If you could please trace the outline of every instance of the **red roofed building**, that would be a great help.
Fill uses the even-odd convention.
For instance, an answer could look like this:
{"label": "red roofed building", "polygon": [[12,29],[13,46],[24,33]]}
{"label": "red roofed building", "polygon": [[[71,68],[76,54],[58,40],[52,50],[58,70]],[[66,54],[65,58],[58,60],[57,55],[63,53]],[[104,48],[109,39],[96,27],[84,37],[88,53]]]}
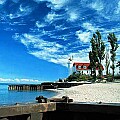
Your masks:
{"label": "red roofed building", "polygon": [[[90,75],[91,74],[90,63],[82,62],[84,63],[80,62],[73,62],[73,58],[69,59],[68,60],[68,65],[69,75],[70,75],[74,72],[80,72],[82,74]],[[98,75],[98,68],[96,68],[96,75]],[[104,70],[103,66],[101,66],[103,70]]]}
{"label": "red roofed building", "polygon": [[91,74],[90,63],[84,63],[77,62],[73,63],[73,72],[81,72],[82,74],[86,74],[90,75]]}
{"label": "red roofed building", "polygon": [[[80,73],[90,75],[91,74],[90,63],[86,63],[74,62],[73,65],[73,72],[82,72]],[[96,68],[96,73],[98,76],[98,68]],[[103,66],[101,66],[103,70],[104,70]]]}
{"label": "red roofed building", "polygon": [[[73,56],[69,58],[68,61],[68,67],[69,75],[70,75],[75,72],[78,73],[76,72],[80,72],[82,74],[91,75],[90,63],[84,62],[73,62]],[[96,68],[96,75],[98,75],[98,68]],[[102,68],[102,70],[104,70],[103,66],[101,66]]]}

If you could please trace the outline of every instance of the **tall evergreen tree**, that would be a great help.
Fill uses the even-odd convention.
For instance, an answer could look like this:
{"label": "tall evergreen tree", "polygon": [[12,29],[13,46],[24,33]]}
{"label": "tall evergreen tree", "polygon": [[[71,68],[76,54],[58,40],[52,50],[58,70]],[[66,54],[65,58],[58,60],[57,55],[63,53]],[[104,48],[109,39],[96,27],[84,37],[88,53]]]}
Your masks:
{"label": "tall evergreen tree", "polygon": [[95,35],[96,44],[97,52],[98,56],[97,54],[98,58],[98,64],[99,74],[101,78],[102,73],[103,69],[102,71],[102,62],[101,64],[102,61],[105,57],[105,46],[103,40],[102,42],[102,38],[101,35],[99,31],[96,31],[96,37]]}
{"label": "tall evergreen tree", "polygon": [[89,53],[90,66],[91,71],[91,75],[92,77],[93,66],[94,68],[93,58],[93,54],[91,50]]}
{"label": "tall evergreen tree", "polygon": [[93,36],[90,42],[91,42],[92,51],[89,52],[90,65],[92,74],[94,79],[93,83],[94,81],[95,83],[96,77],[96,64],[98,61],[97,55],[97,51],[95,39],[95,34],[93,34]]}
{"label": "tall evergreen tree", "polygon": [[94,76],[96,80],[96,68],[97,66],[99,70],[99,74],[101,77],[102,73],[102,69],[101,64],[102,66],[101,62],[104,58],[105,56],[104,51],[105,53],[105,46],[103,41],[102,40],[101,35],[99,31],[96,31],[95,35],[94,33],[93,36],[90,42],[91,42],[92,51],[90,51],[89,56],[90,61],[90,65],[93,69],[94,74],[95,72]]}
{"label": "tall evergreen tree", "polygon": [[111,67],[112,71],[112,81],[114,81],[114,77],[115,69],[116,65],[115,67],[115,62],[116,58],[115,60],[116,55],[116,51],[119,46],[118,47],[117,39],[114,33],[110,33],[108,36],[108,42],[110,42],[111,48],[110,52],[111,54],[111,59],[112,63]]}

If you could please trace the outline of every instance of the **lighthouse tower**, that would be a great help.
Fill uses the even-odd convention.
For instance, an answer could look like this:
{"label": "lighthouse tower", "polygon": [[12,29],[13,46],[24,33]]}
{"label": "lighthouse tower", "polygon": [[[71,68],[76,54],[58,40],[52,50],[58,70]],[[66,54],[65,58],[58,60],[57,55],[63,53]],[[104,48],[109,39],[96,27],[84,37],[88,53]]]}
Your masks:
{"label": "lighthouse tower", "polygon": [[68,61],[68,76],[72,74],[73,72],[73,56],[69,58]]}

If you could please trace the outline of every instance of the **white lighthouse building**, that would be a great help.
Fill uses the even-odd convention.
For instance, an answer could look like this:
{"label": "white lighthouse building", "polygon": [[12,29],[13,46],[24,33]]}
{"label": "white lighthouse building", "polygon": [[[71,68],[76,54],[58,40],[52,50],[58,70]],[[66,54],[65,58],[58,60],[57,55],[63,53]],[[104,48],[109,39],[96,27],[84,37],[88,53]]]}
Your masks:
{"label": "white lighthouse building", "polygon": [[69,58],[68,61],[68,76],[72,74],[73,72],[73,56]]}

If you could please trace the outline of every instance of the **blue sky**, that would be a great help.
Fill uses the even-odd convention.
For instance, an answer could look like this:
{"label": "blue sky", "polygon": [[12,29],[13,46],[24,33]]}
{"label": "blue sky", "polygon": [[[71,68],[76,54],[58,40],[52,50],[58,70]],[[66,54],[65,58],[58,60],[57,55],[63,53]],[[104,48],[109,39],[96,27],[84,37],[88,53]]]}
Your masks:
{"label": "blue sky", "polygon": [[[73,55],[74,61],[89,62],[88,54],[91,49],[90,46],[90,40],[93,34],[97,29],[101,32],[103,40],[106,46],[109,46],[109,43],[107,41],[107,35],[112,32],[114,32],[118,38],[118,42],[120,45],[120,0],[59,0],[0,0],[0,82],[10,81],[21,82],[25,81],[27,82],[50,81],[54,81],[60,79],[58,78],[63,78],[67,77],[68,73],[67,66],[68,58]],[[117,60],[120,60],[120,46],[117,51]]]}

